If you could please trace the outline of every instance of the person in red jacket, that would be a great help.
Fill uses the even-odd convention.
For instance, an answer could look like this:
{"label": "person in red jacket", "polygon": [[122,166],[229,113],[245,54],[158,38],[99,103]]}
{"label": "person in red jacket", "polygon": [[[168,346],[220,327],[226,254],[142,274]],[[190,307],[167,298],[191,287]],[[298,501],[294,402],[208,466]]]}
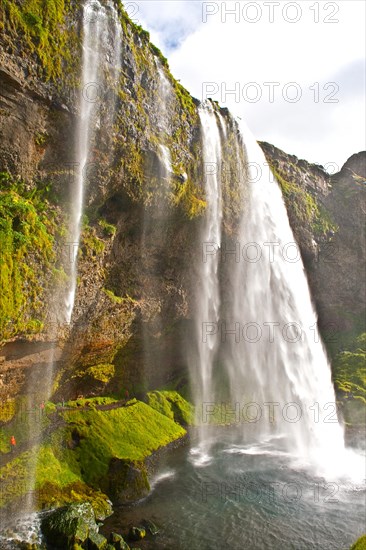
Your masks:
{"label": "person in red jacket", "polygon": [[16,441],[14,435],[12,435],[10,439],[11,451],[12,453],[15,449],[16,445]]}

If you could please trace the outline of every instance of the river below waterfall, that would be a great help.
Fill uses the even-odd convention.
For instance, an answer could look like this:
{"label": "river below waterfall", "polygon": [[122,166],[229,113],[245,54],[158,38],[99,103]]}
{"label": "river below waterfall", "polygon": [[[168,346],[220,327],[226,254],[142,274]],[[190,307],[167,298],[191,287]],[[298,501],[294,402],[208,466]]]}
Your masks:
{"label": "river below waterfall", "polygon": [[276,442],[269,440],[260,445],[241,447],[219,443],[213,448],[211,460],[199,466],[190,448],[180,448],[168,457],[153,480],[153,490],[147,498],[134,505],[117,508],[113,516],[107,519],[102,530],[105,535],[114,530],[127,534],[129,525],[136,525],[144,519],[151,519],[162,529],[156,537],[136,543],[136,547],[143,549],[207,550],[220,549],[241,550],[296,550],[348,550],[354,541],[364,533],[366,488],[363,481],[357,483],[344,479],[331,480],[313,476],[299,465],[295,469],[289,456],[281,453]]}

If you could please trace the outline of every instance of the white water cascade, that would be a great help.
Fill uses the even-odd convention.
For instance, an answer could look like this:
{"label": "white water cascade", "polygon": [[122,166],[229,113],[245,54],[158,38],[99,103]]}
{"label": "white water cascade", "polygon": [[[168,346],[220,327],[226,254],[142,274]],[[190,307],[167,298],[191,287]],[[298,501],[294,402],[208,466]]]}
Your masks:
{"label": "white water cascade", "polygon": [[[76,158],[77,172],[71,192],[71,206],[69,227],[70,265],[70,283],[65,302],[66,316],[66,322],[70,323],[74,306],[77,280],[77,258],[80,240],[83,205],[88,164],[90,160],[90,148],[97,127],[101,124],[98,120],[98,111],[107,85],[109,85],[106,74],[106,68],[109,64],[109,71],[112,81],[112,87],[116,87],[120,75],[122,32],[117,12],[112,4],[108,2],[104,8],[98,0],[88,0],[85,4],[83,10],[83,40],[82,71],[80,95],[80,114],[76,139]],[[109,117],[114,109],[113,103],[109,107]]]}
{"label": "white water cascade", "polygon": [[[317,328],[317,319],[300,253],[290,226],[281,191],[270,170],[263,153],[253,137],[243,123],[236,147],[238,174],[244,188],[244,204],[235,244],[227,250],[221,236],[221,206],[220,173],[210,174],[206,179],[206,198],[208,205],[202,241],[213,244],[200,269],[195,332],[197,341],[196,360],[198,371],[193,378],[196,405],[201,409],[202,421],[199,431],[199,447],[191,451],[197,463],[209,461],[216,443],[223,438],[223,430],[209,430],[209,420],[232,426],[227,431],[229,452],[248,454],[277,454],[290,457],[295,464],[311,468],[325,477],[349,475],[361,480],[363,463],[360,457],[345,449],[343,430],[338,420],[335,395],[329,362]],[[204,163],[220,166],[220,142],[214,113],[201,109]],[[244,149],[245,165],[240,164],[239,152]],[[220,308],[220,296],[225,305]],[[227,275],[219,277],[221,271]]]}
{"label": "white water cascade", "polygon": [[[202,336],[202,324],[208,321],[214,324],[219,322],[220,308],[220,295],[217,251],[221,244],[222,200],[221,191],[220,170],[222,153],[220,133],[216,116],[210,104],[206,103],[199,110],[202,134],[204,177],[204,184],[207,204],[205,217],[201,231],[200,238],[202,249],[197,278],[195,328],[195,349],[190,361],[191,373],[195,403],[200,406],[213,401],[213,376],[214,362],[219,343],[217,337],[208,338],[204,343]],[[207,423],[201,422],[199,433],[201,447],[197,450],[198,460],[204,463],[207,459],[207,454],[211,443]],[[212,254],[207,258],[205,253]]]}

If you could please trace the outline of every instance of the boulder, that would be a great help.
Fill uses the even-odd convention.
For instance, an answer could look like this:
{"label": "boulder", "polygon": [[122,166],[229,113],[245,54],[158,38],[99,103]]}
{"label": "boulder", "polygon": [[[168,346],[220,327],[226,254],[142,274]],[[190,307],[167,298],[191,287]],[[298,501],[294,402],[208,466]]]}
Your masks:
{"label": "boulder", "polygon": [[153,536],[155,536],[159,533],[159,529],[152,521],[148,520],[143,520],[142,523],[147,532]]}
{"label": "boulder", "polygon": [[46,541],[56,548],[64,550],[68,549],[72,549],[75,544],[82,544],[91,536],[98,533],[98,527],[96,523],[93,508],[89,502],[72,504],[57,509],[44,517],[41,523],[41,529]]}
{"label": "boulder", "polygon": [[110,463],[108,478],[109,478],[109,488],[108,493],[111,498],[113,503],[119,505],[135,501],[146,496],[149,492],[150,488],[145,465],[141,462],[135,462],[123,459],[113,458]]}
{"label": "boulder", "polygon": [[94,532],[90,532],[87,541],[87,546],[88,550],[105,550],[108,544],[108,542],[106,538],[102,535],[98,533],[93,531]]}
{"label": "boulder", "polygon": [[129,538],[134,541],[137,541],[142,539],[145,538],[146,534],[146,530],[142,527],[131,527],[129,531]]}
{"label": "boulder", "polygon": [[127,543],[126,543],[121,535],[112,532],[110,536],[110,537],[109,541],[115,550],[129,550],[129,547]]}

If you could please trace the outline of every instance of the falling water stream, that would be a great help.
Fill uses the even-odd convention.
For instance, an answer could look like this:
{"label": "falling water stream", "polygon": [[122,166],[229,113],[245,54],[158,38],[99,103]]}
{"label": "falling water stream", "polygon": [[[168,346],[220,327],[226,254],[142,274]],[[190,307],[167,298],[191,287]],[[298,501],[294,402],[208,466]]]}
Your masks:
{"label": "falling water stream", "polygon": [[[213,368],[214,358],[217,351],[218,341],[216,337],[208,339],[204,342],[202,338],[202,323],[208,320],[214,324],[219,323],[220,298],[218,264],[218,257],[217,252],[221,243],[222,202],[220,181],[221,151],[221,141],[217,118],[210,104],[208,103],[199,109],[202,133],[204,185],[207,204],[206,214],[201,231],[200,238],[205,252],[211,253],[210,257],[202,256],[198,272],[198,284],[196,294],[195,329],[195,353],[190,360],[191,379],[194,380],[193,387],[195,402],[198,409],[203,403],[213,402]],[[201,445],[199,451],[199,460],[204,462],[207,458],[207,451],[210,443],[207,432],[207,424],[201,423],[200,427]]]}
{"label": "falling water stream", "polygon": [[[90,0],[85,3],[83,10],[83,39],[82,70],[80,94],[80,115],[76,135],[76,167],[77,171],[75,181],[71,191],[71,206],[69,228],[69,238],[71,249],[70,260],[70,283],[66,298],[65,308],[66,312],[66,322],[70,323],[74,306],[77,281],[77,258],[80,240],[85,187],[90,159],[90,149],[97,125],[99,108],[107,85],[105,67],[109,66],[113,82],[112,86],[116,86],[120,75],[122,31],[117,12],[110,2],[105,9],[97,0]],[[109,115],[113,114],[114,106],[113,102],[108,105]]]}
{"label": "falling water stream", "polygon": [[[131,524],[137,525],[145,518],[152,518],[161,528],[160,535],[152,541],[146,540],[145,549],[209,550],[226,547],[231,550],[347,550],[364,531],[365,489],[363,451],[345,450],[343,431],[338,421],[329,365],[323,345],[316,330],[316,318],[301,258],[296,258],[298,251],[289,223],[281,192],[268,167],[259,146],[243,124],[232,151],[237,155],[238,176],[244,187],[244,205],[236,236],[240,257],[236,246],[225,249],[223,230],[221,162],[223,149],[219,129],[225,138],[227,129],[225,122],[208,104],[199,109],[202,130],[204,177],[207,207],[201,230],[202,259],[194,270],[196,289],[194,320],[194,337],[187,350],[193,396],[198,412],[199,425],[190,430],[191,449],[179,449],[161,464],[152,481],[150,495],[138,503],[116,509],[103,528],[105,535]],[[212,423],[204,422],[204,410],[214,418]],[[227,264],[223,277],[221,264],[225,251]]]}
{"label": "falling water stream", "polygon": [[[77,258],[80,240],[83,205],[91,147],[97,127],[101,125],[100,114],[101,101],[107,88],[111,87],[115,91],[120,74],[121,62],[122,30],[115,7],[108,1],[104,7],[98,0],[87,0],[84,5],[82,22],[83,26],[82,71],[80,89],[80,113],[75,136],[76,150],[75,154],[76,176],[71,179],[68,242],[69,253],[64,265],[69,280],[64,302],[58,309],[57,316],[58,322],[70,324],[74,307],[77,282]],[[52,394],[52,390],[57,341],[54,341],[50,350],[48,362],[44,367],[41,387],[39,380],[32,376],[28,380],[27,414],[27,429],[32,445],[25,482],[26,486],[26,500],[21,512],[23,518],[17,533],[24,539],[30,539],[37,530],[37,517],[32,513],[36,506],[36,482],[38,463],[38,450],[42,440],[42,411],[40,407],[41,401],[47,401]],[[112,126],[114,118],[115,102],[108,103],[108,126]],[[0,544],[6,544],[2,540]]]}
{"label": "falling water stream", "polygon": [[[271,172],[260,148],[243,123],[237,136],[236,152],[244,147],[245,165],[237,158],[238,176],[246,191],[235,247],[228,250],[222,239],[222,192],[220,188],[221,150],[217,119],[210,105],[200,108],[202,129],[207,209],[201,239],[203,254],[198,273],[199,296],[196,301],[195,324],[196,353],[190,359],[195,401],[200,420],[198,445],[193,447],[191,453],[196,464],[203,464],[213,459],[211,448],[225,437],[232,453],[289,455],[295,464],[309,467],[318,473],[329,477],[349,475],[362,480],[363,461],[345,448],[343,430],[338,420],[330,367],[323,344],[317,330],[317,321],[300,253],[290,226],[281,191]],[[218,421],[232,427],[224,434],[214,428]],[[219,273],[225,261],[227,278],[220,278]],[[225,299],[225,311],[220,306],[220,297]],[[225,134],[225,123],[218,119]]]}
{"label": "falling water stream", "polygon": [[[317,322],[304,269],[290,225],[280,189],[267,166],[261,150],[243,123],[231,153],[236,157],[245,197],[236,235],[235,252],[227,255],[223,238],[223,205],[225,200],[222,182],[223,143],[229,133],[226,121],[208,101],[199,107],[202,141],[204,185],[207,205],[200,227],[199,243],[202,254],[195,271],[196,285],[193,341],[187,354],[193,396],[198,413],[198,426],[191,433],[192,444],[189,451],[179,451],[168,465],[162,465],[150,496],[137,506],[118,511],[105,523],[108,530],[144,513],[165,525],[162,539],[149,548],[205,549],[220,548],[243,549],[287,548],[306,549],[336,549],[337,537],[346,545],[359,530],[362,487],[346,484],[359,482],[364,476],[362,456],[345,449],[343,430],[338,419],[329,363],[317,329]],[[108,82],[118,83],[121,64],[121,27],[113,4],[102,5],[98,0],[88,0],[83,7],[83,44],[79,123],[76,132],[76,156],[77,172],[71,194],[69,229],[72,257],[68,271],[69,283],[61,317],[68,323],[72,321],[77,285],[77,258],[80,241],[87,168],[98,127],[102,124],[98,105],[99,95]],[[167,219],[164,205],[171,191],[172,163],[166,136],[169,132],[169,110],[164,108],[172,98],[171,85],[159,66],[159,93],[162,105],[157,153],[160,167],[158,173],[161,203],[151,196],[154,213],[146,208],[141,246],[147,255],[150,230],[163,234]],[[302,488],[302,499],[279,497],[272,485],[273,481]],[[341,495],[333,509],[327,507],[329,493],[321,494],[325,480],[336,483]],[[344,502],[349,503],[347,528],[332,530],[332,525],[343,518]],[[52,392],[53,354],[44,381],[48,398]],[[30,465],[31,488],[35,485],[37,461]],[[255,483],[255,496],[247,491],[248,483]],[[42,442],[39,429],[30,422],[30,427]],[[162,319],[157,315],[156,333],[161,331]],[[112,121],[114,104],[107,107]],[[147,271],[147,276],[155,277],[158,271]],[[144,334],[146,349],[150,339]],[[313,503],[322,499],[317,510]],[[228,263],[223,271],[223,257]]]}

